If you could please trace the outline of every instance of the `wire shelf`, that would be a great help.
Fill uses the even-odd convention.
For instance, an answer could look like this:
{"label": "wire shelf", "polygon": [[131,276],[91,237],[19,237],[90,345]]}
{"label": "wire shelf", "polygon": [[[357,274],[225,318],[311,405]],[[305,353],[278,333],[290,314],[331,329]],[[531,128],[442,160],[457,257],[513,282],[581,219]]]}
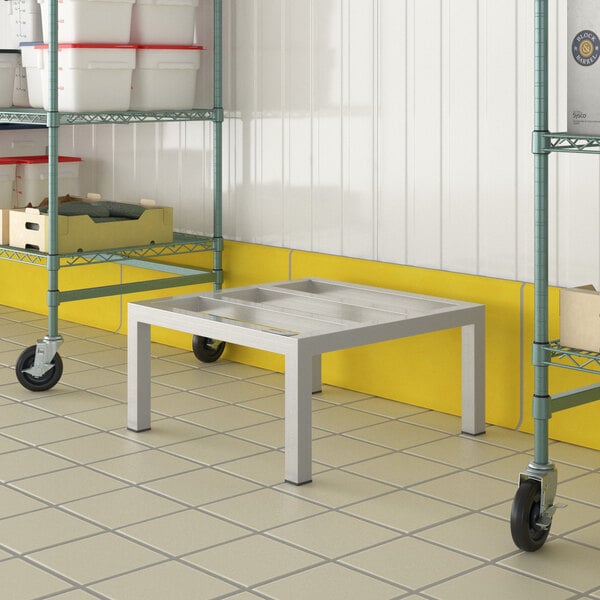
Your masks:
{"label": "wire shelf", "polygon": [[[135,111],[92,112],[88,113],[74,113],[64,112],[58,113],[59,125],[101,124],[123,124],[149,122],[190,121],[212,121],[217,117],[214,109],[196,108],[187,110]],[[46,110],[21,108],[17,109],[4,108],[0,110],[0,122],[13,124],[48,125],[49,114]]]}
{"label": "wire shelf", "polygon": [[[99,250],[77,253],[60,254],[61,267],[79,266],[102,263],[112,263],[134,259],[149,259],[198,252],[210,251],[214,249],[214,240],[210,237],[175,232],[172,242],[140,246]],[[0,246],[0,259],[46,267],[49,254],[33,250],[28,250],[7,246]]]}
{"label": "wire shelf", "polygon": [[576,349],[561,345],[559,339],[549,342],[546,348],[550,355],[549,360],[545,363],[549,366],[553,366],[595,374],[600,374],[600,353],[580,349]]}
{"label": "wire shelf", "polygon": [[563,152],[578,153],[595,154],[600,153],[600,136],[594,136],[576,135],[565,133],[549,133],[543,135],[545,142],[545,150],[552,152]]}

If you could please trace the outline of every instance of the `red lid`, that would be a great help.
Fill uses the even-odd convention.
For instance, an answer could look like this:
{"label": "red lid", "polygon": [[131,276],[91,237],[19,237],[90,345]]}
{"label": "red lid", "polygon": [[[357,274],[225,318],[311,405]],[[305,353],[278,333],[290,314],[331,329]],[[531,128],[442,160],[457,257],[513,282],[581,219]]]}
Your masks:
{"label": "red lid", "polygon": [[153,50],[202,50],[205,48],[202,46],[194,46],[186,45],[182,46],[174,45],[137,45],[136,48],[142,50],[150,49]]}
{"label": "red lid", "polygon": [[[48,163],[48,155],[36,155],[34,156],[26,156],[14,157],[15,162],[18,164],[43,164]],[[62,156],[58,156],[58,162],[79,162],[82,160],[80,157]]]}
{"label": "red lid", "polygon": [[[58,44],[58,49],[89,48],[94,49],[112,48],[121,49],[134,49],[137,47],[135,45],[123,44],[113,44],[91,43],[66,43],[64,44]],[[39,44],[34,47],[40,49],[47,49],[49,44]]]}

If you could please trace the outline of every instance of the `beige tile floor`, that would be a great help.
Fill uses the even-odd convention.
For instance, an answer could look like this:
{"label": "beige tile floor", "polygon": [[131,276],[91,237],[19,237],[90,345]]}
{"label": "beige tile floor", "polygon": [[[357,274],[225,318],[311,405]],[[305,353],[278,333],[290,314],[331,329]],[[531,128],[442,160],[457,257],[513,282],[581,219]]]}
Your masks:
{"label": "beige tile floor", "polygon": [[126,430],[126,337],[62,321],[64,377],[50,392],[32,393],[17,384],[13,366],[20,351],[45,334],[46,318],[0,306],[0,596],[1,600],[108,598],[118,600],[264,599],[299,600],[462,600],[473,597],[488,600],[553,600],[600,599],[600,453],[555,442],[550,451],[559,468],[559,501],[568,505],[556,514],[550,538],[541,551],[530,555],[516,550],[510,537],[508,518],[518,472],[529,463],[533,440],[529,435],[493,427],[477,438],[461,435],[459,418],[328,386],[313,399],[314,482],[298,487],[283,483],[283,376],[223,360],[209,366],[198,363],[191,353],[161,345],[153,345],[153,429],[137,434]]}

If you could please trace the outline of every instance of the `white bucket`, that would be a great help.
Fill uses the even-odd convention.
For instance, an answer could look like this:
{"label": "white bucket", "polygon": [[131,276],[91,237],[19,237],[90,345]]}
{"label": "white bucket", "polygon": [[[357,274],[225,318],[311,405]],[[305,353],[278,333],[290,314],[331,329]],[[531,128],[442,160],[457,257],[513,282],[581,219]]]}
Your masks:
{"label": "white bucket", "polygon": [[193,43],[195,15],[199,0],[136,0],[133,8],[131,22],[131,33],[130,42],[136,44],[174,44],[189,45]]}
{"label": "white bucket", "polygon": [[13,93],[15,81],[15,73],[19,58],[19,54],[17,50],[0,50],[0,107],[8,107],[12,106],[13,98]]}
{"label": "white bucket", "polygon": [[43,52],[40,45],[33,43],[22,43],[20,47],[21,49],[21,61],[26,74],[26,84],[28,100],[30,106],[36,108],[43,108],[43,96],[42,87],[48,83],[42,81]]}
{"label": "white bucket", "polygon": [[16,160],[13,158],[0,158],[0,209],[9,209],[14,207],[15,197],[15,186]]}
{"label": "white bucket", "polygon": [[200,54],[201,46],[138,46],[136,53],[136,66],[133,73],[131,91],[131,109],[140,110],[182,110],[194,108],[197,75],[200,64]]}
{"label": "white bucket", "polygon": [[9,6],[10,28],[14,39],[15,45],[25,42],[32,42],[42,40],[42,23],[40,7],[36,0],[10,0]]}
{"label": "white bucket", "polygon": [[[130,101],[132,72],[135,65],[135,47],[126,45],[84,44],[59,44],[58,49],[58,110],[67,112],[125,111],[129,109]],[[45,46],[42,70],[42,81],[48,81],[48,50]],[[49,110],[49,103],[47,86],[42,86],[43,102],[44,109]]]}
{"label": "white bucket", "polygon": [[[17,207],[23,207],[30,203],[34,206],[39,205],[48,195],[48,156],[32,156],[30,157],[17,157],[16,174],[16,203]],[[58,160],[57,185],[59,196],[69,194],[78,196],[80,192],[79,175],[79,169],[81,158],[60,156]]]}
{"label": "white bucket", "polygon": [[[135,0],[59,0],[58,5],[58,43],[82,43],[125,44],[129,43],[132,7]],[[38,0],[42,10],[43,39],[46,44],[49,38],[48,17],[48,0]]]}

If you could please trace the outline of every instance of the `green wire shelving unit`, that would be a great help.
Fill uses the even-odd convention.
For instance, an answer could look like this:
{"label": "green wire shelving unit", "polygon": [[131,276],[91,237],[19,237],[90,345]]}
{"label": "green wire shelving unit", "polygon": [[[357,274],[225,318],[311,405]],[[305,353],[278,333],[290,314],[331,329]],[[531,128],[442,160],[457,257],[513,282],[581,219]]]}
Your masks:
{"label": "green wire shelving unit", "polygon": [[[16,364],[17,378],[24,387],[33,391],[45,391],[56,385],[62,375],[62,361],[57,351],[62,341],[58,328],[58,306],[64,302],[195,284],[212,283],[216,291],[221,288],[223,279],[222,262],[223,241],[222,232],[222,128],[223,118],[222,91],[222,0],[213,0],[214,14],[214,79],[213,108],[198,108],[187,110],[142,112],[138,111],[74,113],[58,111],[57,75],[58,71],[58,0],[52,0],[48,5],[49,41],[49,99],[48,110],[20,108],[0,108],[0,123],[9,124],[42,125],[48,130],[48,172],[49,226],[48,253],[43,253],[6,246],[0,246],[0,259],[45,267],[48,275],[47,303],[48,311],[48,331],[45,337],[23,351]],[[58,187],[57,182],[59,129],[63,125],[118,124],[180,121],[209,121],[213,123],[213,237],[175,234],[173,242],[168,243],[62,255],[58,253]],[[100,263],[115,264],[165,273],[166,277],[100,287],[60,291],[58,276],[61,268]],[[207,251],[213,252],[213,269],[208,270],[160,262],[163,257]],[[206,362],[216,360],[223,350],[224,343],[194,336],[192,349],[198,358]]]}
{"label": "green wire shelving unit", "polygon": [[565,133],[552,133],[548,131],[548,0],[535,0],[534,122],[532,145],[534,157],[534,245],[535,266],[534,277],[534,331],[533,354],[534,382],[533,408],[534,428],[534,459],[519,476],[519,484],[511,509],[511,532],[514,542],[520,549],[531,552],[540,549],[547,539],[556,509],[557,469],[549,459],[548,438],[548,423],[553,413],[595,401],[600,399],[600,383],[551,396],[548,387],[548,367],[565,368],[582,372],[600,374],[600,354],[562,346],[559,340],[550,341],[548,334],[548,157],[551,152],[600,153],[600,136],[582,136]]}

